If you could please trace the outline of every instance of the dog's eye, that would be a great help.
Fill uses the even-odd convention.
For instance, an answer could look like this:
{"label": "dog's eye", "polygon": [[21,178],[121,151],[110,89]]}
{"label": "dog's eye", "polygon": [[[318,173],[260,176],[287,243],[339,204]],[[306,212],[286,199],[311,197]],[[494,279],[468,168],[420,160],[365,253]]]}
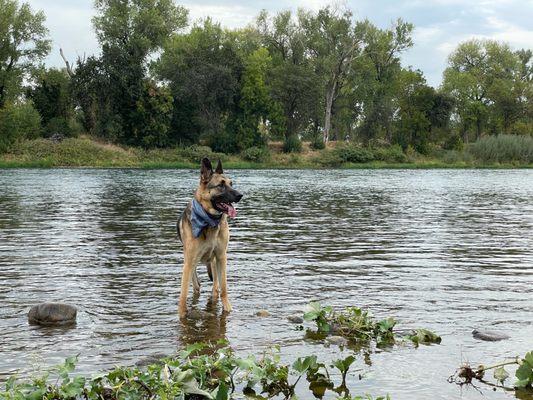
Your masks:
{"label": "dog's eye", "polygon": [[218,186],[221,188],[225,188],[225,182],[221,182]]}

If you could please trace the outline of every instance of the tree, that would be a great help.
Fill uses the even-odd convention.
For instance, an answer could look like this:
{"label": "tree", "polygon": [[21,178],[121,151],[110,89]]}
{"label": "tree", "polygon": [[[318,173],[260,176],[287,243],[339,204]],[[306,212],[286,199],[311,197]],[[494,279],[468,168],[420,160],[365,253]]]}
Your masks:
{"label": "tree", "polygon": [[247,55],[244,61],[244,69],[241,80],[241,88],[239,106],[239,112],[237,116],[237,128],[235,133],[236,147],[241,151],[253,146],[260,146],[264,144],[259,129],[259,123],[265,123],[269,119],[276,123],[278,119],[279,108],[277,103],[270,98],[270,89],[266,82],[266,75],[270,67],[272,60],[266,48],[262,47]]}
{"label": "tree", "polygon": [[226,124],[229,114],[233,113],[239,102],[240,84],[243,68],[242,61],[232,37],[209,18],[201,24],[194,25],[188,34],[175,35],[168,41],[160,58],[154,65],[154,70],[159,78],[168,81],[174,101],[174,111],[171,130],[176,142],[195,143],[202,137],[207,138],[224,137]]}
{"label": "tree", "polygon": [[479,139],[484,131],[495,133],[503,132],[508,133],[515,122],[527,114],[527,92],[531,93],[531,52],[523,51],[513,52],[510,47],[506,44],[488,40],[479,40],[475,39],[460,44],[454,52],[449,56],[448,66],[444,72],[443,89],[455,99],[457,105],[456,112],[459,118],[465,143],[467,142],[469,129],[473,126],[475,131],[475,138]]}
{"label": "tree", "polygon": [[[95,5],[97,13],[93,20],[99,42],[102,47],[102,54],[99,59],[91,58],[87,60],[87,68],[80,68],[84,79],[79,79],[80,83],[87,79],[96,79],[86,84],[95,87],[105,87],[104,92],[96,93],[97,101],[91,101],[92,106],[97,105],[98,115],[106,118],[98,117],[94,127],[103,135],[129,144],[145,146],[159,142],[151,139],[145,139],[143,135],[149,136],[158,135],[137,127],[137,122],[145,117],[137,114],[146,108],[138,106],[148,99],[155,100],[150,94],[154,89],[147,77],[147,64],[151,55],[160,50],[170,36],[186,26],[187,12],[182,6],[176,6],[172,0],[96,0]],[[155,97],[163,102],[160,107],[154,107],[152,111],[158,110],[166,112],[164,95]],[[158,121],[167,120],[164,116]],[[80,103],[85,101],[78,97]],[[84,61],[77,63],[83,66]],[[78,91],[78,95],[84,95]]]}
{"label": "tree", "polygon": [[42,123],[45,128],[45,134],[50,135],[57,133],[67,135],[71,134],[72,121],[74,114],[74,110],[71,97],[70,84],[70,78],[66,70],[50,69],[39,69],[35,74],[35,84],[27,89],[27,97],[32,100],[35,107],[40,114]]}
{"label": "tree", "polygon": [[50,50],[50,42],[47,38],[48,31],[44,25],[45,17],[43,11],[33,12],[29,4],[25,3],[21,5],[15,0],[0,0],[0,107],[1,109],[9,98],[13,99],[20,93],[23,80],[27,77],[32,67],[46,56]]}
{"label": "tree", "polygon": [[319,108],[321,101],[320,97],[321,89],[321,83],[311,61],[307,56],[306,40],[304,32],[294,19],[290,11],[280,12],[272,17],[264,10],[259,15],[256,22],[257,29],[263,46],[267,48],[272,59],[271,67],[267,74],[267,81],[272,99],[276,102],[279,110],[276,114],[280,117],[277,123],[278,131],[284,126],[285,139],[294,142],[294,138],[314,121],[318,121],[320,113]]}
{"label": "tree", "polygon": [[329,6],[319,10],[316,14],[299,10],[299,22],[302,27],[306,40],[307,46],[311,54],[317,71],[323,80],[324,96],[324,118],[323,141],[327,143],[330,136],[332,111],[335,102],[347,81],[354,59],[360,54],[363,37],[362,32],[354,23],[352,12],[348,10],[340,11]]}
{"label": "tree", "polygon": [[364,21],[361,28],[364,32],[366,45],[364,52],[366,60],[367,72],[366,87],[362,88],[366,98],[363,105],[365,113],[360,130],[366,142],[378,136],[383,130],[386,140],[390,143],[392,139],[392,120],[396,109],[395,98],[398,91],[399,78],[401,73],[400,54],[412,46],[411,34],[413,29],[413,25],[398,19],[390,29],[383,30],[376,27],[368,21]]}
{"label": "tree", "polygon": [[436,134],[436,128],[446,128],[449,121],[453,103],[447,95],[438,92],[433,88],[427,85],[425,79],[420,71],[407,70],[402,70],[399,78],[400,84],[400,92],[398,93],[397,130],[395,136],[395,141],[405,149],[411,144],[420,154],[428,154],[431,146],[443,139]]}

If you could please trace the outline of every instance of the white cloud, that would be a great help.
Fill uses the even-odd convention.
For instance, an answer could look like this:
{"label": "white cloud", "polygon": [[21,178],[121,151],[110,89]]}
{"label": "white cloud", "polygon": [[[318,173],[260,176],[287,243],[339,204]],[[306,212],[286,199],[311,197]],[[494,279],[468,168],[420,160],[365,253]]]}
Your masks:
{"label": "white cloud", "polygon": [[191,23],[207,17],[211,17],[215,21],[221,22],[223,26],[230,28],[237,28],[242,27],[252,22],[257,14],[257,12],[253,9],[236,4],[237,5],[219,5],[191,4],[183,3],[184,6],[189,9],[189,18]]}

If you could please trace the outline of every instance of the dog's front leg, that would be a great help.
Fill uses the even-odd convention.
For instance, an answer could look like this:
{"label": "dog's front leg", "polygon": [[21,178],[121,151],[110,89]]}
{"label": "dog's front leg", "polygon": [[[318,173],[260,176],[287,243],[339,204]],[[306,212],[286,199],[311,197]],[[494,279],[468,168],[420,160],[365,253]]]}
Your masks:
{"label": "dog's front leg", "polygon": [[227,257],[225,253],[218,254],[216,258],[218,278],[218,282],[220,290],[220,294],[223,306],[224,311],[231,312],[232,308],[231,304],[228,298],[227,287],[227,277],[226,273]]}
{"label": "dog's front leg", "polygon": [[216,302],[218,299],[219,294],[218,283],[218,269],[216,259],[216,257],[209,262],[209,267],[208,267],[211,271],[212,281],[213,279],[212,294],[212,300]]}
{"label": "dog's front leg", "polygon": [[187,251],[185,255],[183,270],[182,273],[181,288],[179,306],[179,314],[181,318],[185,317],[187,310],[187,299],[189,287],[193,273],[195,273],[195,265],[196,261]]}

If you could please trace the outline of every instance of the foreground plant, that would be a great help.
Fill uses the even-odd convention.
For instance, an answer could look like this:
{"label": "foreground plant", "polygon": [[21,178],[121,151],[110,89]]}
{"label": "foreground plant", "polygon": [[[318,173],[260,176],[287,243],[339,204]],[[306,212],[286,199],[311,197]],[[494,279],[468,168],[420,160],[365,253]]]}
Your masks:
{"label": "foreground plant", "polygon": [[[5,400],[41,399],[48,400],[86,399],[95,400],[144,399],[202,399],[225,400],[247,396],[266,399],[275,397],[287,399],[295,397],[295,388],[304,376],[309,383],[309,388],[315,396],[320,397],[329,389],[349,400],[370,399],[373,397],[351,397],[346,384],[346,377],[349,369],[355,360],[353,356],[334,361],[330,367],[338,369],[342,377],[342,382],[336,387],[325,364],[318,362],[316,356],[299,357],[292,365],[282,364],[279,349],[275,347],[264,353],[261,357],[249,356],[245,358],[236,357],[231,348],[221,342],[216,347],[199,343],[188,346],[174,358],[169,358],[143,369],[132,367],[120,367],[92,378],[72,375],[78,357],[68,358],[62,366],[55,368],[50,372],[26,382],[18,382],[14,376],[8,380],[3,391],[0,391],[0,399]],[[382,396],[375,400],[386,400]]]}
{"label": "foreground plant", "polygon": [[[488,366],[481,365],[474,369],[468,363],[462,366],[447,380],[451,383],[455,383],[461,385],[468,384],[472,384],[474,379],[490,386],[499,386],[506,390],[533,390],[533,351],[529,351],[523,358],[517,357],[508,360],[494,365]],[[515,374],[516,380],[512,387],[504,386],[505,382],[510,376],[505,367],[511,365],[518,365]],[[496,384],[486,380],[486,372],[493,370],[493,377],[496,381]]]}
{"label": "foreground plant", "polygon": [[317,302],[312,302],[307,307],[304,317],[305,320],[315,322],[319,333],[340,335],[353,342],[369,342],[374,339],[378,345],[393,344],[399,336],[411,341],[416,345],[421,344],[441,343],[441,337],[429,330],[425,329],[419,329],[403,331],[398,330],[394,330],[397,323],[392,317],[376,321],[370,312],[357,307],[347,307],[344,311],[338,312],[334,310],[331,306],[323,306]]}

